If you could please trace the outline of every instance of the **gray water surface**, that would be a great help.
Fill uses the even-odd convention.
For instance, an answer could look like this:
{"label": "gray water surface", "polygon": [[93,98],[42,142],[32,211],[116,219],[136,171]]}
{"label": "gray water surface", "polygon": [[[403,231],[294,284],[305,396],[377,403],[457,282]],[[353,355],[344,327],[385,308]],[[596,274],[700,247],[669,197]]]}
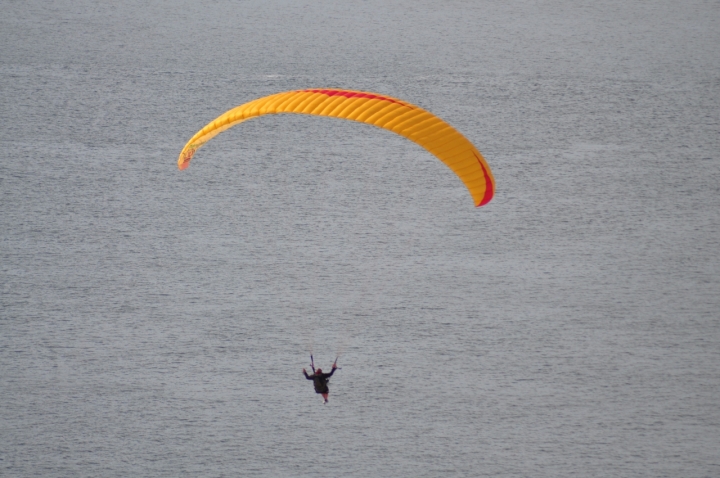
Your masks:
{"label": "gray water surface", "polygon": [[[720,477],[720,14],[718,1],[367,1],[127,2],[6,0],[0,18],[0,201],[0,475],[11,477],[241,476],[466,477]],[[279,115],[251,120],[217,137],[199,152],[187,172],[176,170],[177,153],[199,128],[231,107],[268,94],[307,87],[333,87],[380,92],[420,105],[454,125],[484,153],[497,179],[497,197],[477,210],[463,185],[443,164],[413,142],[370,126],[324,118]],[[326,407],[301,374],[311,351],[324,369],[341,354]]]}

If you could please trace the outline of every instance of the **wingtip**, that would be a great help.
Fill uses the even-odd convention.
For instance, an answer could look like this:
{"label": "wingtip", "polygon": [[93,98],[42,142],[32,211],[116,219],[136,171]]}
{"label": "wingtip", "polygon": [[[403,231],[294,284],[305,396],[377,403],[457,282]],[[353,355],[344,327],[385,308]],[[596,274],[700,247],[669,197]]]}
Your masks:
{"label": "wingtip", "polygon": [[188,167],[196,149],[190,149],[186,151],[182,151],[178,160],[178,170],[184,170]]}

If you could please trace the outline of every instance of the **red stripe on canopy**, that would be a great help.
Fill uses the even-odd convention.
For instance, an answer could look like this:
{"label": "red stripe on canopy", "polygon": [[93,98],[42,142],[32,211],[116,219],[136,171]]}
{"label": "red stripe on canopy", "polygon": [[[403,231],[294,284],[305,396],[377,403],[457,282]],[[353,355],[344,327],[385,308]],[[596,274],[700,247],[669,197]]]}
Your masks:
{"label": "red stripe on canopy", "polygon": [[475,152],[473,153],[478,161],[483,172],[484,178],[486,185],[485,193],[481,202],[475,207],[480,207],[488,203],[493,197],[493,185],[488,173],[487,173],[486,169],[483,164],[483,163]]}
{"label": "red stripe on canopy", "polygon": [[328,96],[342,96],[350,98],[356,97],[359,98],[376,99],[398,104],[409,107],[408,105],[396,100],[392,98],[366,93],[349,91],[341,90],[319,89],[310,89],[308,90],[302,90],[305,92],[324,94]]}

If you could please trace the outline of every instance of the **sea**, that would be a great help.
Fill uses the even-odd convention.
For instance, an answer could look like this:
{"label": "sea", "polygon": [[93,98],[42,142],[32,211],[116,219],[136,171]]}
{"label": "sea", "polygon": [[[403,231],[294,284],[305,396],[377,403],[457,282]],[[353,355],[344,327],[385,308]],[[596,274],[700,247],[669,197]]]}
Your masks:
{"label": "sea", "polygon": [[[720,477],[720,3],[716,0],[204,0],[2,0],[0,33],[0,477]],[[496,196],[479,209],[454,173],[420,146],[388,131],[355,122],[298,115],[269,115],[240,124],[208,142],[185,172],[177,169],[178,154],[193,133],[236,105],[278,92],[308,88],[341,88],[379,93],[414,103],[451,123],[481,150],[496,178]],[[311,360],[325,371],[338,359],[327,406],[303,375]]]}

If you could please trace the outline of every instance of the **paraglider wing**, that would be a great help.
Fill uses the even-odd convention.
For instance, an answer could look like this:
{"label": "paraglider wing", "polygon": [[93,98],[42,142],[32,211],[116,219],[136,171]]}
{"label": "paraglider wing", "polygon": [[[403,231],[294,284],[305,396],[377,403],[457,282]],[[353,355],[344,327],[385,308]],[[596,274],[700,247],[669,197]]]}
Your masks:
{"label": "paraglider wing", "polygon": [[306,89],[279,93],[254,100],[227,111],[196,133],[185,146],[179,156],[178,165],[181,170],[187,168],[195,152],[204,144],[218,134],[237,124],[254,117],[268,114],[291,113],[334,117],[366,123],[392,131],[415,142],[433,154],[450,168],[465,183],[477,207],[485,205],[492,199],[495,187],[491,170],[478,150],[457,130],[436,116],[421,108],[401,100],[373,93],[334,89]]}

